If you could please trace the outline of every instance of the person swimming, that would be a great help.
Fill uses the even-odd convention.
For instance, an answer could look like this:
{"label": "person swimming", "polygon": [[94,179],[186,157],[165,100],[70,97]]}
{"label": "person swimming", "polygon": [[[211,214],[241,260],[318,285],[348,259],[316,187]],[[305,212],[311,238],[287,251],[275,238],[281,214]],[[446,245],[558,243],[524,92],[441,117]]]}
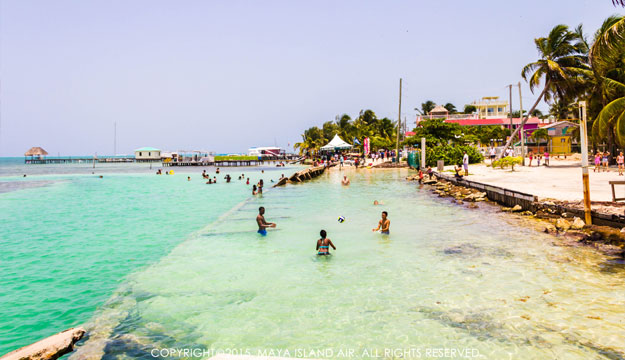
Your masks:
{"label": "person swimming", "polygon": [[187,179],[189,182],[191,179],[189,175]]}
{"label": "person swimming", "polygon": [[390,220],[387,219],[388,214],[387,211],[383,211],[381,220],[380,220],[377,228],[371,230],[374,231],[380,231],[380,233],[388,235],[390,234]]}
{"label": "person swimming", "polygon": [[257,190],[257,186],[255,185],[253,185],[253,188],[252,195],[256,195],[258,194]]}
{"label": "person swimming", "polygon": [[273,223],[267,223],[264,217],[265,209],[263,206],[259,207],[259,214],[256,218],[257,223],[259,228],[257,232],[263,236],[266,236],[267,234],[266,228],[275,228],[277,224]]}
{"label": "person swimming", "polygon": [[341,182],[342,184],[342,185],[346,186],[350,185],[350,181],[345,174]]}
{"label": "person swimming", "polygon": [[321,230],[320,233],[321,238],[317,241],[316,251],[317,250],[318,251],[317,255],[323,256],[332,255],[329,251],[329,247],[331,246],[335,251],[337,249],[336,248],[330,239],[327,238],[327,234],[325,230]]}
{"label": "person swimming", "polygon": [[247,178],[246,185],[249,185],[249,178]]}

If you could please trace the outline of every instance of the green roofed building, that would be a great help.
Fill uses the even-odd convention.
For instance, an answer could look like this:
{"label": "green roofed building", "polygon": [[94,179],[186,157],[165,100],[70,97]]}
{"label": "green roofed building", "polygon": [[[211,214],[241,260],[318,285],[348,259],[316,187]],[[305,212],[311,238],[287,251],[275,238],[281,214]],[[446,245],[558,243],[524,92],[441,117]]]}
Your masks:
{"label": "green roofed building", "polygon": [[135,158],[137,162],[155,162],[161,160],[161,150],[151,147],[144,147],[135,150]]}

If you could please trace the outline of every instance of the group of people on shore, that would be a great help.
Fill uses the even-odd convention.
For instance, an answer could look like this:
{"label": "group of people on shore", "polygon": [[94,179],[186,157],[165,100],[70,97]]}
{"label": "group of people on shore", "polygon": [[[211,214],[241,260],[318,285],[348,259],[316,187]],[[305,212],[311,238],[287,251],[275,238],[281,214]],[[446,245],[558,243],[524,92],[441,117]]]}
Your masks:
{"label": "group of people on shore", "polygon": [[[600,171],[608,172],[610,152],[608,151],[601,152],[597,151],[594,156],[594,162],[595,168],[594,166],[593,172],[602,172]],[[625,157],[623,152],[620,152],[616,159],[617,164],[618,168],[618,176],[624,176],[625,170]]]}
{"label": "group of people on shore", "polygon": [[534,155],[534,153],[531,149],[528,154],[529,162],[528,166],[531,167],[533,159],[536,158],[537,163],[537,167],[541,165],[541,160],[544,160],[544,166],[549,166],[550,153],[546,150],[543,154],[538,154]]}

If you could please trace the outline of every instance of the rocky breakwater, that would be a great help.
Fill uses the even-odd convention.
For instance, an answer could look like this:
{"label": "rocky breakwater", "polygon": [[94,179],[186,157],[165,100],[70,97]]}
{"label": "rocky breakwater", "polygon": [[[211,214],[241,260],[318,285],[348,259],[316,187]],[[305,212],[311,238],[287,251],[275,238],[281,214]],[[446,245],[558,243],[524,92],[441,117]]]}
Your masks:
{"label": "rocky breakwater", "polygon": [[[625,258],[625,227],[621,229],[608,226],[588,225],[579,217],[571,213],[564,212],[562,206],[551,201],[535,202],[532,207],[536,211],[524,210],[519,204],[512,207],[501,206],[495,202],[488,199],[488,194],[475,189],[453,184],[443,179],[436,180],[424,180],[423,184],[429,187],[432,192],[443,198],[448,198],[456,204],[465,206],[469,208],[479,208],[478,203],[485,202],[498,207],[504,212],[513,213],[524,218],[531,219],[528,225],[556,236],[562,241],[558,245],[571,246],[591,246],[606,254]],[[418,181],[418,175],[406,177],[407,181]]]}
{"label": "rocky breakwater", "polygon": [[76,328],[71,328],[39,341],[35,343],[21,348],[11,352],[1,357],[2,360],[21,360],[25,359],[34,360],[53,360],[73,351],[75,343],[81,339],[85,333],[84,329],[80,327]]}
{"label": "rocky breakwater", "polygon": [[[460,205],[465,205],[469,208],[477,208],[479,207],[477,203],[489,200],[486,192],[482,192],[478,190],[456,185],[442,179],[434,180],[435,179],[427,180],[424,177],[423,184],[429,186],[430,190],[440,197],[449,198],[457,204]],[[405,178],[409,181],[418,181],[418,176],[416,175]]]}
{"label": "rocky breakwater", "polygon": [[301,170],[293,174],[292,176],[288,177],[281,178],[273,187],[282,186],[288,183],[299,183],[307,181],[319,176],[324,173],[326,166],[318,166],[316,167],[312,167]]}

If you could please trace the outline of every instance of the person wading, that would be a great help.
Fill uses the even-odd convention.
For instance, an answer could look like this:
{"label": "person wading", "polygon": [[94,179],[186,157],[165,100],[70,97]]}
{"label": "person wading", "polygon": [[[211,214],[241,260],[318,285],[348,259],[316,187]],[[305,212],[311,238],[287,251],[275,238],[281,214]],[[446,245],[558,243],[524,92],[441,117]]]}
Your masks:
{"label": "person wading", "polygon": [[266,236],[267,234],[266,228],[275,228],[277,224],[273,223],[267,223],[264,217],[265,210],[264,206],[259,208],[259,213],[256,219],[259,228],[257,232],[263,236]]}

